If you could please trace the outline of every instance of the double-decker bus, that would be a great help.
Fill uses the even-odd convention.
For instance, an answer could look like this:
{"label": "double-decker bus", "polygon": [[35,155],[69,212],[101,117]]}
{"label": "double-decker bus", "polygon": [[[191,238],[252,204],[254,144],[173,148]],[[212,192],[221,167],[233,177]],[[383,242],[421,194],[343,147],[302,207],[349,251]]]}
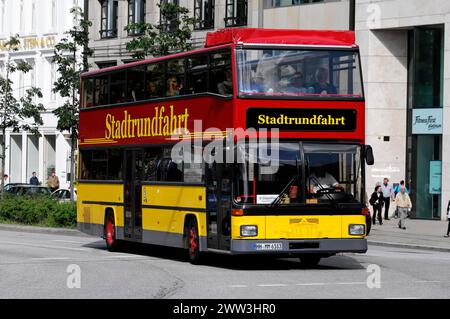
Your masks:
{"label": "double-decker bus", "polygon": [[365,132],[364,99],[359,53],[353,32],[338,31],[283,30],[236,28],[208,33],[205,46],[201,49],[84,73],[82,77],[79,142],[77,222],[79,231],[105,238],[108,250],[115,250],[122,241],[129,241],[184,248],[192,263],[198,263],[204,252],[236,254],[264,254],[276,256],[299,256],[302,263],[314,265],[322,258],[343,252],[367,252],[364,165],[373,163],[372,148],[364,143]]}

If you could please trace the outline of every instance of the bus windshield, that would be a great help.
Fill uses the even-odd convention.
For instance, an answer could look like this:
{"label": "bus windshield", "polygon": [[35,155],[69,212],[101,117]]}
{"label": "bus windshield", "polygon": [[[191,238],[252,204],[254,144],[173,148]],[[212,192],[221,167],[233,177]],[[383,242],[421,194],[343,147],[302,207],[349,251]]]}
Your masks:
{"label": "bus windshield", "polygon": [[269,96],[273,98],[293,97],[320,98],[362,98],[363,94],[358,51],[354,50],[315,50],[295,49],[241,49],[237,51],[238,85],[240,97],[252,97]]}
{"label": "bus windshield", "polygon": [[360,145],[319,143],[281,142],[277,144],[266,144],[250,143],[238,145],[238,156],[240,156],[240,162],[236,179],[236,184],[234,198],[237,203],[250,204],[261,204],[270,205],[278,198],[281,205],[308,204],[352,203],[362,203],[362,172],[361,149]]}

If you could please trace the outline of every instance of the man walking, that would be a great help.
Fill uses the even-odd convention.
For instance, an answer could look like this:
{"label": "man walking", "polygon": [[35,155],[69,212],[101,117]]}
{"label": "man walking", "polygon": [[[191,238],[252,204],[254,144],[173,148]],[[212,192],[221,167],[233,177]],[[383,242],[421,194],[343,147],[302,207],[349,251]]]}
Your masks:
{"label": "man walking", "polygon": [[29,183],[32,185],[39,185],[39,181],[36,175],[36,172],[32,172],[32,177],[30,179]]}
{"label": "man walking", "polygon": [[52,172],[48,179],[47,184],[51,191],[52,192],[53,192],[59,188],[59,180],[55,173],[55,171],[52,171]]}
{"label": "man walking", "polygon": [[407,219],[408,210],[412,208],[412,204],[409,195],[405,192],[405,188],[404,186],[400,188],[400,192],[396,195],[395,200],[397,207],[400,219],[399,223],[398,224],[399,228],[406,230],[405,223],[406,217]]}
{"label": "man walking", "polygon": [[383,183],[381,186],[382,194],[383,194],[383,198],[385,209],[384,218],[385,220],[389,220],[389,210],[391,198],[392,197],[394,193],[393,188],[391,184],[389,184],[389,180],[388,178],[384,178]]}

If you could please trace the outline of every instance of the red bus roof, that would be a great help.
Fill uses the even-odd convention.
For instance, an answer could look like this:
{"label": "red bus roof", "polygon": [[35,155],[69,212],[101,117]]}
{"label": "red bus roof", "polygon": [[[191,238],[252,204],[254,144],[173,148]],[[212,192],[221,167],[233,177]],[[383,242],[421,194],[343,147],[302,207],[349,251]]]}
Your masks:
{"label": "red bus roof", "polygon": [[282,29],[268,29],[246,28],[229,28],[220,30],[213,32],[208,32],[207,34],[205,47],[211,47],[226,44],[238,44],[242,43],[253,44],[281,44],[296,45],[329,46],[355,46],[355,33],[351,31],[317,30],[304,30]]}

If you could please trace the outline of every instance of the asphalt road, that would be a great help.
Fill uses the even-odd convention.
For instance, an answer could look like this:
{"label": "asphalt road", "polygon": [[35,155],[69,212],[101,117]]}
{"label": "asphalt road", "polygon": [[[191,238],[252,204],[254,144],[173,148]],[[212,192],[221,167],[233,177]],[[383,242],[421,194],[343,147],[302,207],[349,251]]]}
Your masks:
{"label": "asphalt road", "polygon": [[[184,260],[182,250],[135,245],[127,247],[127,252],[111,253],[106,251],[104,243],[100,238],[10,231],[0,231],[0,298],[217,298],[221,299],[234,298],[422,298],[450,298],[450,253],[371,246],[367,254],[346,254],[323,259],[315,269],[304,269],[297,259],[237,258],[219,255],[209,255],[204,265],[195,266]],[[380,268],[380,276],[368,271]],[[70,287],[80,284],[80,288],[68,288],[68,281]]]}

